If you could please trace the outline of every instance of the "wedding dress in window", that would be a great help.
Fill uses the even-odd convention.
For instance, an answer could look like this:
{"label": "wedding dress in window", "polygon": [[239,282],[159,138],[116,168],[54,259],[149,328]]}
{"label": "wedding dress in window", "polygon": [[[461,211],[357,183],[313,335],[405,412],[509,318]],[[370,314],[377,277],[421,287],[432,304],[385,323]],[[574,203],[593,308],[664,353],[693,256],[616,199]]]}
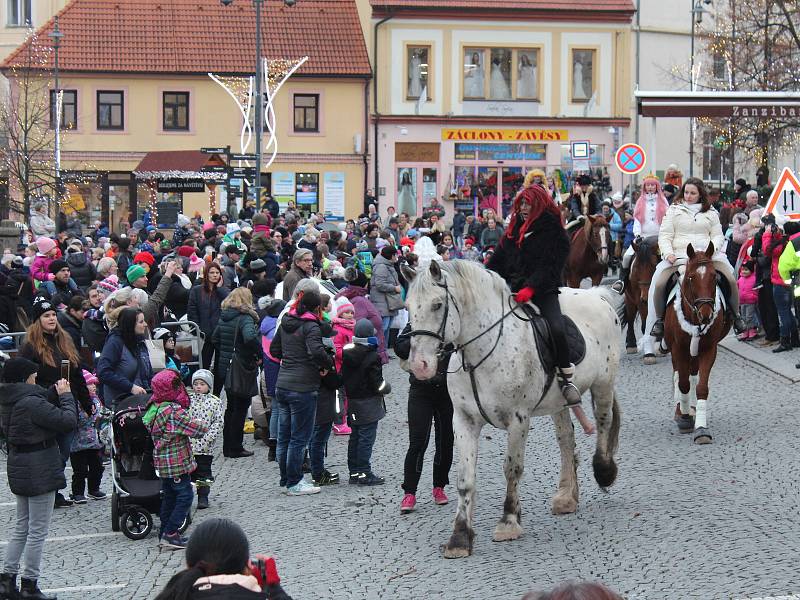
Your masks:
{"label": "wedding dress in window", "polygon": [[419,98],[423,88],[421,78],[421,61],[416,51],[412,56],[409,66],[409,76],[410,80],[409,83],[408,96],[411,98]]}
{"label": "wedding dress in window", "polygon": [[403,171],[400,178],[400,188],[398,198],[398,203],[397,208],[399,213],[406,213],[411,216],[417,215],[416,196],[409,171]]}
{"label": "wedding dress in window", "polygon": [[581,62],[576,60],[573,67],[573,99],[579,100],[583,100],[588,98],[585,91],[583,81],[583,66]]}
{"label": "wedding dress in window", "polygon": [[465,73],[464,86],[464,96],[467,98],[483,98],[485,94],[484,89],[484,75],[483,68],[478,57],[474,56],[471,64],[467,66]]}
{"label": "wedding dress in window", "polygon": [[536,67],[527,59],[520,63],[518,71],[517,94],[517,98],[535,98],[538,96],[537,83],[537,76]]}
{"label": "wedding dress in window", "polygon": [[499,59],[496,59],[492,62],[490,80],[490,98],[496,100],[510,100],[511,96],[509,84],[502,72],[501,64]]}

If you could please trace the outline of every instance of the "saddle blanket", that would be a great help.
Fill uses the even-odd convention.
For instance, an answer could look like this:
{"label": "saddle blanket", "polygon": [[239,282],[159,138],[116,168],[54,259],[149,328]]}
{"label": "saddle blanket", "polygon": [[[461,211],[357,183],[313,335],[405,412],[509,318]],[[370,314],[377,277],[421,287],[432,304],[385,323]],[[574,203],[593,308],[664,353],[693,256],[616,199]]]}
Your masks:
{"label": "saddle blanket", "polygon": [[[545,389],[549,388],[550,382],[555,373],[557,360],[557,355],[550,331],[550,326],[546,319],[539,314],[531,305],[525,305],[525,311],[530,320],[536,342],[539,359],[544,371],[548,374],[548,383]],[[584,359],[586,352],[585,340],[577,326],[571,318],[565,315],[563,316],[569,352],[569,361],[578,366]]]}

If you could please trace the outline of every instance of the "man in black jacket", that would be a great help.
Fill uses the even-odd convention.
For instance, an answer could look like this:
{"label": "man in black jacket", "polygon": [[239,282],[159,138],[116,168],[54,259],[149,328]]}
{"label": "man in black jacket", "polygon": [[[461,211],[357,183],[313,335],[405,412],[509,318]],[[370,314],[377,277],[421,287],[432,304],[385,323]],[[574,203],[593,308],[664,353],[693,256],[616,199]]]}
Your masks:
{"label": "man in black jacket", "polygon": [[[452,343],[444,348],[438,364],[436,377],[424,381],[417,379],[412,372],[409,376],[410,384],[408,402],[409,447],[405,458],[403,488],[405,494],[401,504],[401,512],[406,513],[414,510],[416,502],[416,493],[422,471],[424,458],[428,446],[432,420],[435,431],[435,452],[433,464],[433,498],[435,503],[440,505],[447,504],[448,500],[443,488],[449,484],[449,472],[452,465],[454,441],[453,420],[453,406],[447,387],[447,370],[453,350]],[[407,360],[410,354],[411,328],[409,323],[397,339],[394,348],[399,359]]]}

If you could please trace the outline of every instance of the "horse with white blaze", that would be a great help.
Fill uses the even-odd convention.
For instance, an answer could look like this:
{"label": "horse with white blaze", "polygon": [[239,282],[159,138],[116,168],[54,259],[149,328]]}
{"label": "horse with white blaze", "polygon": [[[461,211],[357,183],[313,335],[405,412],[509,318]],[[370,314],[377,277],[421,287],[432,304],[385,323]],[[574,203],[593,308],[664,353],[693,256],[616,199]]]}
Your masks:
{"label": "horse with white blaze", "polygon": [[[439,264],[435,262],[418,273],[404,267],[404,274],[411,283],[407,300],[412,331],[409,365],[417,379],[429,379],[436,374],[438,351],[444,344],[451,343],[457,348],[450,360],[447,383],[454,407],[454,426],[459,454],[458,481],[459,501],[452,534],[443,552],[446,558],[468,557],[473,551],[474,531],[472,526],[476,493],[476,469],[481,429],[488,423],[508,431],[508,444],[504,467],[507,485],[503,514],[495,528],[494,541],[516,540],[523,533],[518,486],[523,472],[526,440],[532,416],[552,416],[561,454],[561,470],[558,488],[551,503],[554,514],[575,513],[578,503],[577,462],[573,424],[558,385],[540,364],[536,338],[522,308],[514,302],[509,287],[499,275],[467,260]],[[591,391],[597,428],[597,442],[593,462],[595,480],[603,489],[613,484],[618,473],[614,457],[617,448],[621,415],[614,388],[621,352],[619,295],[602,288],[587,290],[562,288],[560,301],[563,313],[574,321],[586,341],[585,359],[577,366],[574,381],[581,392]]]}

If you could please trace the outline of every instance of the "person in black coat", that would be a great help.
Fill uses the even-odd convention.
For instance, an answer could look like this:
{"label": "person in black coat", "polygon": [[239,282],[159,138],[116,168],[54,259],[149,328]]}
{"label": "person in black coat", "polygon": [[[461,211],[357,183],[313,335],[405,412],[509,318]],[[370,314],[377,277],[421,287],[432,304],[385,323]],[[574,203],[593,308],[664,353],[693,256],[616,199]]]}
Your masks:
{"label": "person in black coat", "polygon": [[212,339],[212,334],[218,323],[221,315],[221,303],[229,295],[230,291],[224,284],[221,267],[218,263],[210,262],[204,267],[202,283],[195,286],[190,290],[187,311],[188,319],[196,323],[204,337],[202,353],[202,368],[211,369],[214,350]]}
{"label": "person in black coat", "polygon": [[587,175],[581,175],[578,179],[578,186],[581,189],[570,197],[569,203],[572,219],[575,220],[588,216],[600,214],[602,210],[602,204],[601,200],[594,192],[591,185],[591,178]]}
{"label": "person in black coat", "polygon": [[97,278],[96,268],[92,262],[88,260],[83,248],[79,245],[73,245],[68,248],[66,259],[70,269],[71,276],[80,289],[85,291]]}
{"label": "person in black coat", "polygon": [[564,322],[558,298],[563,269],[570,250],[570,244],[557,207],[542,186],[534,185],[522,190],[515,199],[511,223],[487,266],[507,281],[517,303],[522,304],[532,301],[539,309],[542,316],[548,321],[557,355],[559,385],[568,406],[572,407],[585,431],[590,432],[595,428],[580,407],[581,393],[573,382],[575,367],[570,361]]}
{"label": "person in black coat", "polygon": [[378,351],[378,342],[375,328],[368,319],[359,319],[355,325],[352,343],[344,346],[342,354],[342,377],[348,401],[348,423],[352,430],[348,443],[348,465],[350,476],[349,482],[364,485],[379,485],[385,482],[384,478],[374,473],[371,466],[371,457],[379,422],[386,414],[384,395],[389,393],[390,389],[383,379],[381,361]]}
{"label": "person in black coat", "polygon": [[[330,473],[324,466],[324,459],[334,420],[336,416],[336,393],[342,384],[342,380],[333,365],[326,376],[322,378],[318,394],[314,428],[309,446],[309,456],[311,468],[312,479],[315,485],[320,486],[340,483],[338,473]],[[323,344],[333,363],[334,351],[333,340],[334,332],[333,327],[326,321],[321,321],[320,326]]]}
{"label": "person in black coat", "polygon": [[[411,512],[415,508],[417,490],[429,441],[432,421],[435,432],[435,453],[433,463],[433,498],[436,503],[442,505],[449,502],[443,488],[449,484],[449,472],[452,465],[454,444],[453,415],[453,406],[447,387],[447,371],[453,348],[452,344],[447,344],[438,362],[437,374],[429,380],[419,380],[412,373],[409,377],[410,384],[408,402],[409,447],[405,458],[403,488],[405,494],[401,504],[401,513]],[[394,348],[399,359],[407,360],[410,354],[411,338],[411,327],[409,323],[397,338]]]}
{"label": "person in black coat", "polygon": [[85,300],[82,296],[73,296],[70,301],[66,309],[59,313],[57,318],[58,322],[62,329],[67,332],[73,341],[75,347],[79,352],[82,345],[82,324],[84,316],[84,312],[83,307]]}
{"label": "person in black coat", "polygon": [[[36,385],[38,364],[23,358],[12,358],[3,365],[3,380],[5,384],[0,395],[0,429],[8,442],[7,474],[9,486],[16,499],[17,512],[16,525],[5,550],[3,569],[0,579],[0,598],[17,598],[16,577],[21,574],[21,590],[24,598],[52,598],[42,594],[37,585],[43,548],[48,532],[57,490],[66,486],[63,464],[57,441],[57,435],[74,431],[77,426],[77,407],[66,379],[60,379],[55,386],[57,396],[54,402],[49,401],[47,389]],[[24,565],[20,572],[20,562],[24,552]]]}

